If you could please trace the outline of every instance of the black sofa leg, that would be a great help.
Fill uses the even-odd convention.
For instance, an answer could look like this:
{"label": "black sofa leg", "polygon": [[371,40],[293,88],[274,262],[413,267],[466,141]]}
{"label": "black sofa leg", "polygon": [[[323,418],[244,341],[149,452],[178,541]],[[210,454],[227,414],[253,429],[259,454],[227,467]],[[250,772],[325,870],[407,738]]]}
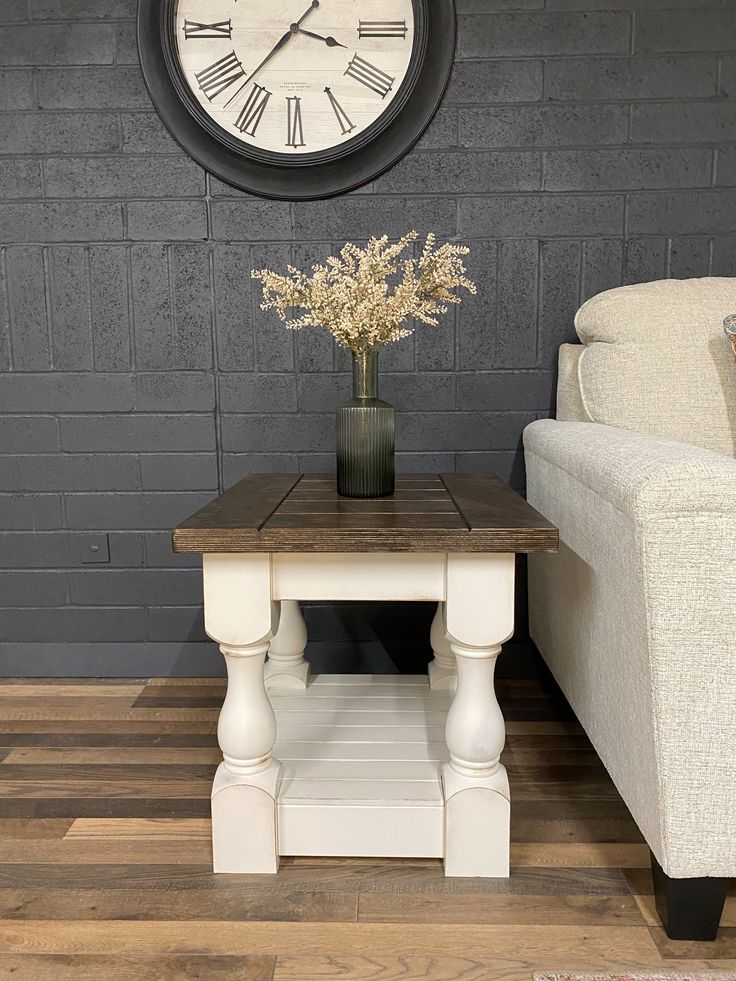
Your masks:
{"label": "black sofa leg", "polygon": [[730,881],[728,878],[703,877],[697,878],[672,878],[665,873],[654,855],[650,851],[656,908],[668,938],[676,940],[710,941],[715,939]]}

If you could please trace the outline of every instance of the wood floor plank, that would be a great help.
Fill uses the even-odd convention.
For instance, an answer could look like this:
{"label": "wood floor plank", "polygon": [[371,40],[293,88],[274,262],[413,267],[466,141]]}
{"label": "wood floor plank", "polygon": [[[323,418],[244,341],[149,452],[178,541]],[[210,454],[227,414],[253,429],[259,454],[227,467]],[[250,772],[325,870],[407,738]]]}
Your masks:
{"label": "wood floor plank", "polygon": [[121,840],[136,839],[162,839],[169,838],[174,840],[195,839],[211,839],[211,823],[210,819],[144,818],[100,819],[90,818],[80,818],[71,822],[65,835],[66,838],[109,838]]}
{"label": "wood floor plank", "polygon": [[2,818],[0,822],[0,847],[3,841],[15,839],[58,839],[63,838],[70,828],[73,822],[72,818],[56,819],[44,819],[28,820],[20,818]]}
{"label": "wood floor plank", "polygon": [[34,683],[30,682],[25,685],[8,685],[0,684],[0,713],[4,713],[4,704],[9,699],[17,699],[26,698],[43,699],[86,698],[102,699],[107,698],[126,699],[130,705],[144,690],[145,685],[141,683],[112,685],[102,682],[93,686],[80,684]]}
{"label": "wood floor plank", "polygon": [[583,730],[579,723],[572,721],[512,721],[507,721],[506,728],[507,734],[514,736],[522,735],[527,736],[583,736]]}
{"label": "wood floor plank", "polygon": [[55,839],[0,839],[0,864],[23,864],[56,863],[80,865],[127,864],[160,865],[181,863],[211,865],[212,857],[210,838],[191,838],[173,839],[167,838],[137,839],[132,847],[129,840],[110,838],[81,839],[72,837]]}
{"label": "wood floor plank", "polygon": [[511,749],[507,748],[503,754],[505,764],[510,767],[528,767],[532,766],[549,767],[578,767],[582,766],[593,767],[600,769],[602,765],[600,759],[592,748],[561,751],[552,750],[547,752],[539,749]]}
{"label": "wood floor plank", "polygon": [[72,686],[83,685],[96,687],[100,685],[119,685],[123,686],[136,685],[144,686],[149,682],[149,678],[131,678],[127,677],[109,678],[83,677],[27,677],[0,678],[0,685],[27,687],[40,684]]}
{"label": "wood floor plank", "polygon": [[506,748],[512,752],[520,749],[525,751],[542,750],[551,752],[583,750],[590,751],[592,747],[590,742],[584,734],[575,733],[571,734],[524,732],[510,732],[507,727],[506,738]]}
{"label": "wood floor plank", "polygon": [[0,766],[21,764],[30,765],[48,764],[58,767],[76,764],[97,765],[158,765],[171,764],[183,766],[202,764],[217,765],[222,759],[222,753],[218,746],[206,747],[188,746],[171,747],[158,745],[121,747],[116,745],[97,747],[20,747],[9,750]]}
{"label": "wood floor plank", "polygon": [[583,843],[524,843],[514,842],[511,849],[511,861],[514,866],[551,867],[598,867],[609,868],[640,867],[648,861],[649,851],[645,844],[613,844],[597,842]]}
{"label": "wood floor plank", "polygon": [[151,818],[160,817],[204,818],[210,815],[210,796],[196,798],[150,797],[86,798],[70,796],[66,797],[38,799],[20,797],[0,799],[0,818],[23,818],[34,819],[91,817],[100,818],[121,818],[139,816]]}
{"label": "wood floor plank", "polygon": [[445,895],[433,894],[373,893],[365,892],[359,896],[358,919],[362,922],[387,923],[523,924],[612,925],[643,926],[644,918],[632,896],[605,897],[573,895],[561,896],[454,894],[450,903]]}
{"label": "wood floor plank", "polygon": [[223,672],[223,676],[193,677],[155,677],[149,678],[146,684],[147,688],[157,687],[204,686],[226,685],[226,679]]}
{"label": "wood floor plank", "polygon": [[216,768],[216,763],[198,764],[129,764],[125,763],[109,764],[80,763],[48,764],[4,764],[0,764],[0,795],[6,784],[13,785],[26,782],[63,783],[69,782],[78,783],[90,781],[116,782],[123,786],[142,780],[151,781],[207,780],[212,781]]}
{"label": "wood floor plank", "polygon": [[684,960],[707,958],[713,960],[718,960],[726,958],[736,959],[736,927],[721,927],[715,940],[711,942],[687,941],[670,940],[666,935],[662,926],[648,928],[660,954],[664,958]]}
{"label": "wood floor plank", "polygon": [[140,690],[139,697],[154,697],[164,699],[173,699],[181,697],[216,697],[224,698],[227,688],[227,682],[226,678],[211,680],[195,685],[188,684],[176,685],[172,684],[165,687],[147,685]]}
{"label": "wood floor plank", "polygon": [[643,843],[643,837],[630,816],[617,818],[581,819],[552,819],[520,817],[512,807],[511,824],[511,841],[530,843],[552,843],[557,842],[580,843]]}
{"label": "wood floor plank", "polygon": [[0,963],[0,978],[11,978],[15,981],[89,981],[103,977],[111,981],[217,981],[272,981],[275,964],[275,957],[226,956],[191,956],[120,957],[116,955],[18,954],[3,957]]}
{"label": "wood floor plank", "polygon": [[[277,878],[272,880],[255,875],[240,875],[238,881],[265,888],[275,885],[300,890],[354,892],[440,893],[450,897],[456,894],[563,896],[570,895],[631,896],[621,870],[603,869],[513,869],[509,879],[467,879],[445,878],[440,860],[415,863],[370,860],[324,859],[302,864],[282,859]],[[0,887],[10,889],[26,888],[95,889],[121,888],[177,890],[181,889],[214,890],[222,887],[224,877],[212,874],[210,863],[138,864],[129,861],[124,864],[64,864],[60,862],[39,863],[13,863],[0,865]]]}
{"label": "wood floor plank", "polygon": [[323,955],[337,949],[349,954],[383,953],[404,956],[418,956],[441,953],[445,956],[465,956],[470,948],[475,956],[529,960],[547,957],[552,949],[558,961],[572,956],[609,957],[623,951],[643,965],[660,963],[659,953],[647,927],[624,926],[589,926],[487,925],[465,924],[461,931],[454,924],[286,923],[199,921],[110,921],[90,922],[31,920],[0,922],[0,950],[10,953],[118,954],[118,956],[176,954],[297,956]]}
{"label": "wood floor plank", "polygon": [[155,719],[132,719],[116,720],[74,719],[70,717],[62,717],[58,719],[10,720],[4,715],[0,715],[0,745],[11,745],[3,741],[7,736],[24,734],[38,738],[54,735],[76,734],[103,734],[109,736],[123,737],[131,735],[145,734],[157,737],[168,734],[214,734],[216,730],[216,720],[184,720],[184,715],[181,713],[172,720]]}
{"label": "wood floor plank", "polygon": [[156,695],[144,694],[137,698],[133,703],[133,707],[137,709],[146,708],[158,708],[169,709],[173,708],[190,710],[203,709],[210,709],[219,711],[224,701],[224,691],[209,695],[200,693],[199,689],[182,689],[191,693],[177,696],[169,696],[161,697]]}
{"label": "wood floor plank", "polygon": [[65,921],[148,920],[194,921],[199,920],[281,922],[357,922],[358,893],[284,889],[272,884],[265,890],[262,885],[239,884],[237,877],[231,876],[216,889],[205,892],[193,890],[177,892],[173,902],[171,892],[166,890],[141,892],[137,889],[91,889],[75,890],[42,888],[11,890],[0,889],[0,920],[61,920]]}
{"label": "wood floor plank", "polygon": [[[437,955],[395,956],[378,953],[363,955],[348,954],[338,951],[321,956],[277,957],[274,981],[420,981],[527,981],[531,981],[534,972],[555,973],[559,970],[586,973],[598,978],[603,971],[624,978],[641,972],[642,966],[636,959],[627,959],[625,950],[610,956],[586,956],[578,955],[567,960],[563,968],[553,951],[532,961],[495,957],[479,957],[469,953],[462,957]],[[688,968],[696,970],[736,968],[736,962],[688,961]],[[681,970],[683,964],[664,960],[654,970]]]}
{"label": "wood floor plank", "polygon": [[47,751],[55,748],[60,750],[78,747],[90,747],[99,748],[109,747],[113,744],[118,749],[130,747],[174,747],[194,748],[199,747],[218,747],[216,735],[205,730],[201,732],[151,733],[144,732],[120,733],[102,732],[96,733],[67,731],[62,733],[8,733],[0,734],[0,741],[13,748],[38,748],[42,751]]}
{"label": "wood floor plank", "polygon": [[606,819],[631,820],[631,816],[622,800],[612,794],[607,799],[591,798],[571,794],[558,797],[525,795],[521,797],[512,790],[512,810],[518,819],[538,818],[542,814],[549,820],[579,820],[584,821]]}
{"label": "wood floor plank", "polygon": [[0,782],[0,797],[15,798],[88,798],[103,797],[107,798],[124,797],[145,798],[149,797],[186,798],[210,798],[212,778],[186,780],[165,779],[151,780],[142,779],[121,781],[96,779],[75,779],[71,777],[67,779],[51,780],[16,780],[8,779]]}
{"label": "wood floor plank", "polygon": [[59,699],[9,698],[2,703],[2,719],[10,721],[58,720],[85,721],[206,721],[217,720],[217,708],[131,708],[128,699],[109,699],[81,698],[73,699]]}
{"label": "wood floor plank", "polygon": [[546,805],[542,803],[551,800],[559,800],[572,803],[578,800],[588,800],[602,802],[620,800],[620,796],[614,785],[609,781],[603,781],[580,783],[568,782],[564,780],[554,781],[548,781],[524,780],[523,775],[517,773],[515,777],[510,775],[513,785],[511,792],[513,801],[517,803],[524,801],[536,801],[538,809]]}

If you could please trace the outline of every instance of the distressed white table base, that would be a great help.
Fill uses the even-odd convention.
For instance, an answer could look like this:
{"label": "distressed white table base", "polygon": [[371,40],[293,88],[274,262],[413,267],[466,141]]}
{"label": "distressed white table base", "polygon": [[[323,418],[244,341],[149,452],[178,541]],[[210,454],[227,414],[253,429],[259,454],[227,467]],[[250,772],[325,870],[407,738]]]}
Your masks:
{"label": "distressed white table base", "polygon": [[280,617],[278,629],[271,641],[265,671],[266,686],[268,690],[287,688],[305,689],[310,676],[310,664],[303,658],[307,640],[307,630],[297,600],[283,600],[281,604]]}
{"label": "distressed white table base", "polygon": [[[505,770],[499,761],[505,738],[503,719],[493,689],[494,661],[513,628],[514,554],[402,553],[244,554],[204,555],[205,620],[208,634],[220,643],[228,668],[228,691],[217,727],[224,758],[213,784],[212,809],[215,872],[277,872],[279,855],[313,855],[443,857],[447,876],[507,876],[509,869],[509,789]],[[433,600],[439,603],[432,636],[435,659],[430,678],[411,676],[319,676],[310,680],[301,665],[306,635],[297,600]],[[270,647],[276,651],[266,678],[263,661]]]}
{"label": "distressed white table base", "polygon": [[432,689],[455,691],[457,680],[457,668],[455,656],[450,647],[450,643],[446,635],[444,620],[444,603],[439,603],[431,626],[430,641],[434,656],[428,667],[429,683]]}

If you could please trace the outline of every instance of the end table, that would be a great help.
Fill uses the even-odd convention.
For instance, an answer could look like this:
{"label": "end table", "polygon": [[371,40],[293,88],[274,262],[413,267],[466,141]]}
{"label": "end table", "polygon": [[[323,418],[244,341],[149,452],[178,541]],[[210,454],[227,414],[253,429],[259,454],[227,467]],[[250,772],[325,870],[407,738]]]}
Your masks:
{"label": "end table", "polygon": [[[505,741],[504,720],[493,689],[495,659],[513,631],[515,552],[555,551],[558,531],[499,479],[487,475],[443,474],[398,477],[394,495],[371,500],[338,497],[333,476],[259,475],[247,477],[178,526],[173,533],[174,551],[203,553],[205,630],[219,645],[227,663],[228,685],[217,728],[223,756],[212,789],[214,871],[276,873],[280,855],[442,857],[447,876],[508,876],[510,788],[500,757]],[[430,635],[435,656],[427,676],[311,675],[303,654],[307,636],[298,601],[433,600],[439,604]]]}

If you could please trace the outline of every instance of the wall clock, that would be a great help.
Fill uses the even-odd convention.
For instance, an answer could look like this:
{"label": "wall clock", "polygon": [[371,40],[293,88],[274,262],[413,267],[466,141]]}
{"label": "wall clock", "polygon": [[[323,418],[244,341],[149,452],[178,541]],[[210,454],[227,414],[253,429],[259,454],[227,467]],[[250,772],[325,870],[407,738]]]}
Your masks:
{"label": "wall clock", "polygon": [[320,198],[346,192],[371,180],[397,162],[417,141],[435,113],[447,84],[455,50],[454,0],[139,0],[138,39],[142,69],[153,103],[175,140],[206,169],[236,187],[267,197],[294,200]]}

